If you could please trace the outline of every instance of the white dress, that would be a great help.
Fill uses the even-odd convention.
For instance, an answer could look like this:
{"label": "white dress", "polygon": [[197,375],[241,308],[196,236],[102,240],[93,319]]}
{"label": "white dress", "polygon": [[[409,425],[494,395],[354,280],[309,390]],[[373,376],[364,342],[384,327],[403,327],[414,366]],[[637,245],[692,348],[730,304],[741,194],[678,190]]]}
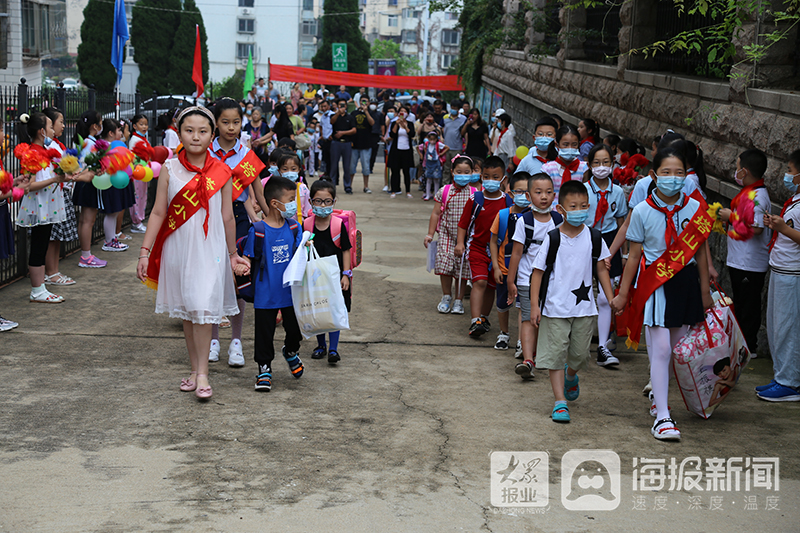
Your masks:
{"label": "white dress", "polygon": [[[64,199],[59,183],[54,183],[39,190],[25,194],[20,203],[19,211],[16,224],[21,227],[30,227],[39,225],[54,224],[64,222],[66,218]],[[54,178],[53,168],[49,167],[36,173],[34,181],[39,182]]]}
{"label": "white dress", "polygon": [[[219,323],[223,316],[232,316],[239,312],[235,290],[234,280],[229,260],[222,214],[222,198],[220,190],[209,199],[210,212],[207,239],[202,228],[206,211],[201,208],[164,241],[156,301],[156,313],[168,313],[171,318],[177,318],[199,324]],[[177,159],[170,159],[163,164],[169,173],[168,195],[170,200],[194,177],[194,173],[188,172]]]}

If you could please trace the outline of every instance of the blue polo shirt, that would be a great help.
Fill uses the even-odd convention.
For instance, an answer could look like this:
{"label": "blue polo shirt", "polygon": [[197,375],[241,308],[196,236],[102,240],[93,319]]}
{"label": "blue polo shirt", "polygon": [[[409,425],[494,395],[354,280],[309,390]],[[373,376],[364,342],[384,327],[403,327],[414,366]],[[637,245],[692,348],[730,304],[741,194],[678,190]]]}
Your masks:
{"label": "blue polo shirt", "polygon": [[[601,222],[595,227],[603,233],[608,233],[617,229],[616,218],[626,218],[628,211],[627,202],[623,191],[621,187],[610,182],[609,183],[608,193],[606,197],[609,207]],[[593,177],[588,182],[584,184],[589,195],[589,215],[586,223],[592,225],[595,218],[596,208],[601,196],[601,191]]]}

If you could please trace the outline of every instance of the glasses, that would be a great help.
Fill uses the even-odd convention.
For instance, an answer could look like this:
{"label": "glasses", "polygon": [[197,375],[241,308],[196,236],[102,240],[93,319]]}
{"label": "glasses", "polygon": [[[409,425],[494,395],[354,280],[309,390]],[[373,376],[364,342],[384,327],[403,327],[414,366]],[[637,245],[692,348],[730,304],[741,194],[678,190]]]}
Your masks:
{"label": "glasses", "polygon": [[333,199],[329,198],[327,199],[312,199],[311,202],[313,206],[317,206],[319,207],[324,206],[328,207],[333,205],[336,201]]}
{"label": "glasses", "polygon": [[527,193],[528,192],[527,189],[524,189],[520,190],[513,190],[510,192],[514,195],[522,195]]}

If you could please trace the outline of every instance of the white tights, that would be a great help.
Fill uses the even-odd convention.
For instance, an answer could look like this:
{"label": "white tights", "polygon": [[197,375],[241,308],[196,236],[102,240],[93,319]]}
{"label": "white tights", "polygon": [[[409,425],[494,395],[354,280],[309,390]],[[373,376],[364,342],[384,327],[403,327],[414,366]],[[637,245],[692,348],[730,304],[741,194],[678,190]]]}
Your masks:
{"label": "white tights", "polygon": [[426,178],[426,194],[429,198],[433,198],[435,194],[438,190],[441,179],[439,178]]}
{"label": "white tights", "polygon": [[103,225],[104,229],[105,238],[105,242],[108,243],[116,238],[116,232],[117,212],[112,214],[105,214]]}
{"label": "white tights", "polygon": [[604,291],[600,288],[598,295],[598,346],[605,346],[609,338],[612,316],[610,305],[605,295]]}
{"label": "white tights", "polygon": [[646,328],[647,349],[650,362],[650,374],[653,394],[657,412],[657,420],[669,418],[668,395],[670,365],[673,348],[688,330],[688,325],[675,328],[651,327]]}

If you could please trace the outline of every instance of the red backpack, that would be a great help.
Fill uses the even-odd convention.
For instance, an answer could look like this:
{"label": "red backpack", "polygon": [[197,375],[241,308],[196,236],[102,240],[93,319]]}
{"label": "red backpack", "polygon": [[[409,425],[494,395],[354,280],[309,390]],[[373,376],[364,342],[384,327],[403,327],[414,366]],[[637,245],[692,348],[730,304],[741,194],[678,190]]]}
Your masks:
{"label": "red backpack", "polygon": [[[341,238],[343,227],[351,245],[350,251],[351,263],[350,267],[353,269],[359,266],[362,260],[362,234],[356,227],[356,215],[354,211],[341,210],[335,209],[332,214],[330,228],[332,240],[341,249]],[[315,221],[316,217],[312,214],[303,220],[303,230],[312,233],[315,231]]]}

